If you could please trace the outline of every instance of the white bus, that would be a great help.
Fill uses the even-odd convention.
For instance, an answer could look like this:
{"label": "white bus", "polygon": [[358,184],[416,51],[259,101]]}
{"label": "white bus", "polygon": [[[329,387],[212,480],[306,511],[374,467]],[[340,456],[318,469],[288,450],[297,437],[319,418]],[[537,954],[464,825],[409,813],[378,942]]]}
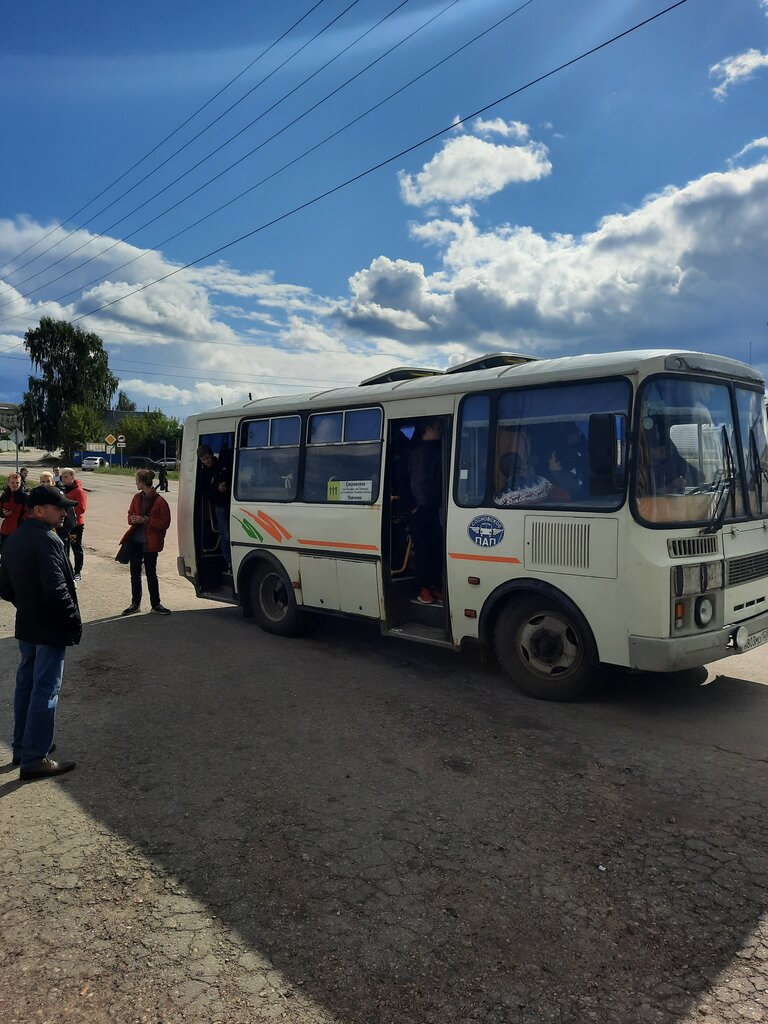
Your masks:
{"label": "white bus", "polygon": [[[573,699],[590,689],[604,664],[668,673],[697,666],[768,643],[768,456],[764,380],[753,368],[732,359],[694,352],[653,350],[539,360],[513,354],[495,353],[443,372],[402,367],[349,388],[258,400],[189,417],[185,422],[179,500],[179,571],[202,596],[236,603],[264,629],[282,635],[296,634],[306,613],[325,612],[376,620],[384,634],[452,648],[473,641],[492,646],[504,671],[527,693],[550,700]],[[423,423],[441,423],[442,505],[434,520],[442,556],[442,586],[430,604],[419,603],[410,522],[414,504],[408,474]],[[230,552],[223,551],[215,514],[200,486],[199,444],[208,444],[231,473]]]}

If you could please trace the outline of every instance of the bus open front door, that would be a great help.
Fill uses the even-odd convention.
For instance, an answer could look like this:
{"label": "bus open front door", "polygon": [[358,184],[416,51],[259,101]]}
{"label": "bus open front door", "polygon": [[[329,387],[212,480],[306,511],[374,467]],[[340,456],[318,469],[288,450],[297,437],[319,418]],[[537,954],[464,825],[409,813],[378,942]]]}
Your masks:
{"label": "bus open front door", "polygon": [[[383,526],[384,580],[387,632],[439,644],[450,643],[450,621],[445,583],[445,527],[447,507],[447,488],[452,416],[433,416],[395,420],[389,422]],[[422,445],[437,446],[419,451]]]}
{"label": "bus open front door", "polygon": [[[212,496],[206,492],[204,467],[198,458],[194,505],[194,535],[198,588],[201,594],[228,600],[233,599],[233,579],[231,571],[231,553],[222,535],[221,524]],[[218,463],[227,469],[230,481],[232,477],[232,463],[234,440],[234,433],[201,433],[198,439],[198,446],[208,445]]]}

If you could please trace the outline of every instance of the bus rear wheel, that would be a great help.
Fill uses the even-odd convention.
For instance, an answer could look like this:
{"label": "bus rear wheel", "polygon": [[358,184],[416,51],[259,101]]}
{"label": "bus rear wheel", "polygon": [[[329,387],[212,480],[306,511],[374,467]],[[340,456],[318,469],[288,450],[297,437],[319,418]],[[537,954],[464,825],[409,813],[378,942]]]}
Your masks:
{"label": "bus rear wheel", "polygon": [[588,694],[599,683],[599,666],[591,637],[574,615],[558,604],[543,598],[533,597],[508,603],[500,613],[495,626],[494,645],[498,660],[504,670],[523,691],[540,699],[559,701],[573,700]]}
{"label": "bus rear wheel", "polygon": [[272,565],[264,564],[257,568],[251,577],[250,592],[250,602],[254,617],[259,626],[265,631],[283,636],[294,636],[301,630],[301,615],[292,586],[281,571]]}

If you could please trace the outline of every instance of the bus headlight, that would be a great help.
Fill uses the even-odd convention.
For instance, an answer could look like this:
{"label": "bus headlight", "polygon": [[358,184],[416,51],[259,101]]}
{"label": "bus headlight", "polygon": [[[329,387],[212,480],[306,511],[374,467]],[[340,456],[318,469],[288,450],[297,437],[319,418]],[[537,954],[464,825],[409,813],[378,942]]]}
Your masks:
{"label": "bus headlight", "polygon": [[680,565],[672,567],[672,580],[673,594],[678,597],[703,593],[708,591],[722,589],[724,575],[722,561],[686,565]]}
{"label": "bus headlight", "polygon": [[696,600],[694,611],[694,617],[696,624],[700,627],[706,627],[712,621],[714,614],[714,608],[711,600],[706,597],[701,597]]}

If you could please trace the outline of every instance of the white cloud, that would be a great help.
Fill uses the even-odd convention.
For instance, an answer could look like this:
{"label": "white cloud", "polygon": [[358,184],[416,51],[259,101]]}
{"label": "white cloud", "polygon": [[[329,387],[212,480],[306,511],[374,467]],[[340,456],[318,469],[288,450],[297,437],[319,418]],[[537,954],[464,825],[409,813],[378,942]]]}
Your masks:
{"label": "white cloud", "polygon": [[729,88],[735,83],[749,79],[761,68],[768,67],[768,53],[762,53],[756,49],[750,49],[741,54],[729,57],[711,66],[709,70],[710,76],[721,79],[720,83],[713,89],[713,94],[719,99],[724,99]]}
{"label": "white cloud", "polygon": [[[729,164],[733,165],[733,162],[756,150],[763,149],[768,149],[768,136],[763,136],[765,137],[758,138],[748,143],[731,158],[729,160]],[[764,1],[768,4],[768,0]]]}
{"label": "white cloud", "polygon": [[491,134],[495,134],[516,139],[524,142],[528,139],[530,132],[529,126],[519,121],[505,121],[501,118],[498,118],[486,121],[478,117],[473,123],[473,128],[475,132],[482,135]]}
{"label": "white cloud", "polygon": [[[470,219],[435,218],[412,228],[413,236],[437,249],[442,269],[429,275],[419,263],[380,257],[350,279],[350,299],[338,309],[345,326],[363,335],[398,337],[419,346],[451,342],[468,352],[512,347],[547,352],[670,344],[721,351],[731,338],[763,320],[764,254],[768,246],[768,162],[753,167],[708,174],[681,187],[670,187],[647,199],[634,211],[606,216],[594,230],[583,235],[541,235],[528,226],[507,225],[483,231]],[[424,326],[405,332],[398,326],[409,312]]]}
{"label": "white cloud", "polygon": [[540,143],[531,142],[523,146],[510,146],[493,144],[469,135],[464,135],[447,141],[442,150],[427,163],[419,173],[411,175],[401,171],[399,175],[402,199],[409,205],[420,206],[436,201],[461,202],[465,200],[485,198],[501,190],[511,183],[537,180],[549,174],[552,168],[547,156],[547,147]]}

